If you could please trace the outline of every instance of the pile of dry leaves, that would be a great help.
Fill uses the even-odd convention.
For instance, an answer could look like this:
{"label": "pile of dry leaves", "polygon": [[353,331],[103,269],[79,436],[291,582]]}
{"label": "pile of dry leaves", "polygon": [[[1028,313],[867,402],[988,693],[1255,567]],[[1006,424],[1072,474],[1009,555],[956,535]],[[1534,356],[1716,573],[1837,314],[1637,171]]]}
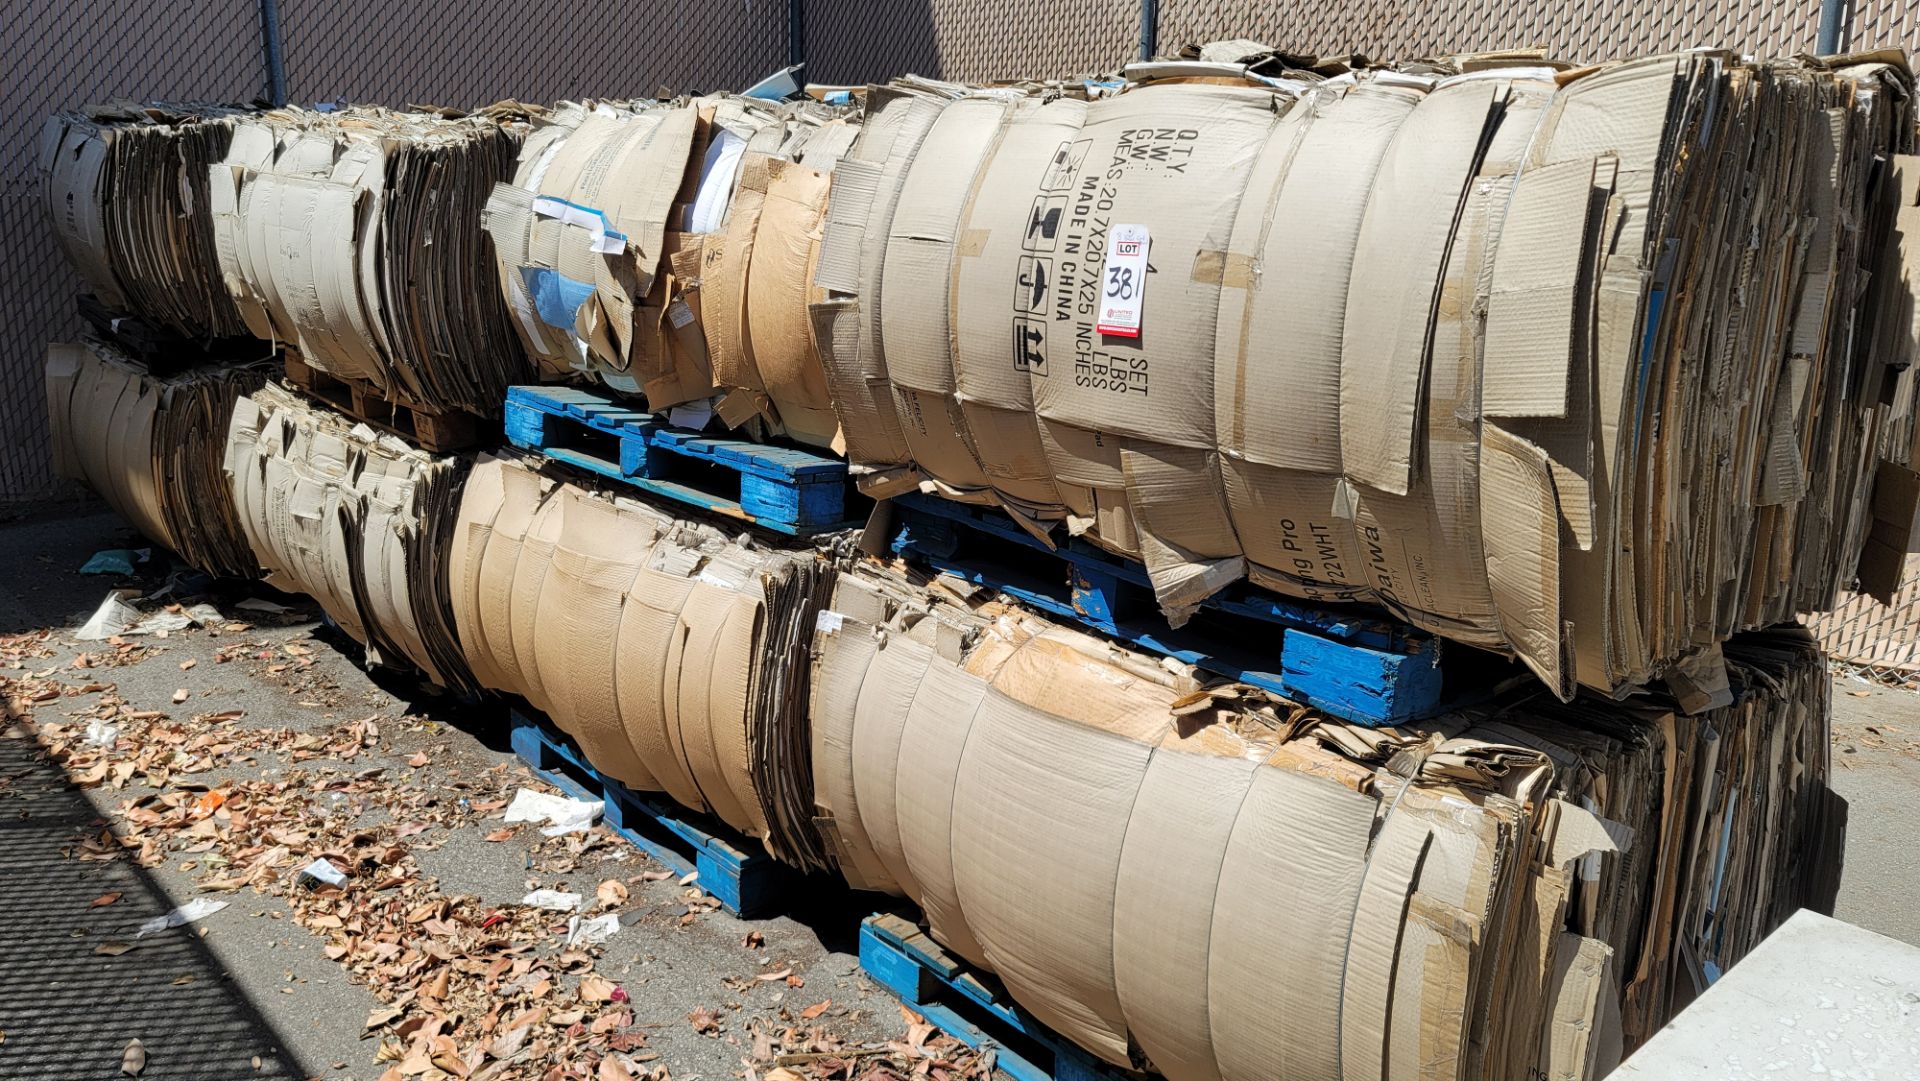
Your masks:
{"label": "pile of dry leaves", "polygon": [[[210,896],[246,891],[281,899],[297,923],[325,941],[325,953],[384,1004],[365,1020],[382,1080],[668,1081],[668,1073],[635,1020],[627,990],[596,970],[601,948],[574,940],[580,919],[526,904],[489,906],[474,898],[446,894],[414,861],[434,830],[474,828],[496,842],[516,836],[498,817],[526,773],[503,766],[433,786],[399,783],[385,766],[363,764],[380,756],[380,717],[339,723],[325,733],[244,724],[239,710],[196,712],[183,719],[124,700],[104,670],[149,660],[160,652],[135,640],[111,640],[63,665],[36,667],[57,654],[55,636],[42,632],[0,638],[0,681],[11,730],[34,739],[77,785],[123,791],[111,828],[74,839],[67,856],[81,860],[131,859],[146,867],[172,861]],[[880,1045],[850,1045],[825,1029],[822,1003],[750,1021],[751,1050],[740,1061],[746,1081],[871,1081],[991,1077],[993,1057],[974,1053],[903,1008],[905,1035]],[[267,681],[308,668],[308,646],[236,641],[215,659],[253,661]],[[626,842],[598,829],[538,843],[544,872],[570,873],[588,848]],[[600,883],[588,910],[617,912],[628,900],[628,884],[671,877],[658,869]],[[686,1017],[696,1031],[718,1036],[723,1016],[703,1006]],[[716,904],[690,890],[682,925]],[[797,988],[804,982],[785,970],[771,975]],[[128,946],[110,941],[96,948],[106,954]],[[424,751],[407,765],[426,765]]]}

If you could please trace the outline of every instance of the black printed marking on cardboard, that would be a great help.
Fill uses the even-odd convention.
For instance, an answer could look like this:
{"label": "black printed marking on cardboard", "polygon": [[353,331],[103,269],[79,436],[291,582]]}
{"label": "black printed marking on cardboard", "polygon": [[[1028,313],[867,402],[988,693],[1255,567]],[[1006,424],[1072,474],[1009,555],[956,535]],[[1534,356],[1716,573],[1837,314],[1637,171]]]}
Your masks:
{"label": "black printed marking on cardboard", "polygon": [[1066,213],[1066,196],[1043,195],[1034,198],[1022,237],[1022,248],[1031,252],[1051,252],[1055,250],[1061,226]]}
{"label": "black printed marking on cardboard", "polygon": [[1046,324],[1044,320],[1015,317],[1012,326],[1012,338],[1014,366],[1017,371],[1027,372],[1044,378],[1047,374],[1046,359]]}
{"label": "black printed marking on cardboard", "polygon": [[1053,283],[1053,260],[1049,258],[1024,254],[1019,257],[1016,276],[1014,311],[1032,314],[1045,312],[1046,298]]}
{"label": "black printed marking on cardboard", "polygon": [[1081,167],[1092,144],[1092,139],[1082,139],[1075,141],[1063,141],[1050,162],[1040,184],[1040,190],[1044,192],[1068,191]]}
{"label": "black printed marking on cardboard", "polygon": [[1082,337],[1076,346],[1074,375],[1075,385],[1122,395],[1133,393],[1144,395],[1149,393],[1149,361],[1144,355],[1115,353],[1083,347],[1086,341]]}

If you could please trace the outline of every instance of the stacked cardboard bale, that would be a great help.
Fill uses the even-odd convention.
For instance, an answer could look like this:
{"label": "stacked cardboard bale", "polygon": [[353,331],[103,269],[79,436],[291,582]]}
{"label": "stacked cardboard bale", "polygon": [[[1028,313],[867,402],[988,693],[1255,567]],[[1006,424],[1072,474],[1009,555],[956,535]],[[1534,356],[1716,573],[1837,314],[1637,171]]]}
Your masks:
{"label": "stacked cardboard bale", "polygon": [[[1056,90],[973,92],[915,83],[871,90],[857,141],[837,168],[815,283],[826,295],[813,307],[847,451],[876,495],[923,484],[951,498],[997,503],[1037,527],[1051,520],[1146,563],[1162,605],[1177,622],[1202,598],[1239,578],[1318,601],[1375,601],[1436,634],[1519,655],[1559,694],[1640,684],[1700,645],[1826,602],[1853,570],[1874,457],[1909,457],[1890,433],[1909,404],[1910,332],[1891,342],[1852,329],[1912,315],[1866,284],[1902,274],[1890,236],[1899,195],[1880,162],[1912,149],[1913,112],[1906,68],[1891,57],[1763,63],[1706,51],[1573,71],[1510,57],[1337,76],[1251,77],[1232,64],[1149,64],[1124,91],[1090,100]],[[1111,261],[1108,242],[1123,226],[1145,231],[1139,266]],[[1137,327],[1111,322],[1109,285],[1140,299]]]}
{"label": "stacked cardboard bale", "polygon": [[655,410],[739,392],[720,409],[731,425],[759,419],[769,431],[821,446],[833,444],[835,425],[806,316],[812,262],[833,164],[853,138],[853,129],[819,103],[773,103],[734,95],[662,102],[563,104],[540,118],[522,150],[512,182],[499,184],[487,204],[485,223],[499,254],[501,283],[526,349],[549,379],[585,372],[626,393],[644,392]]}
{"label": "stacked cardboard bale", "polygon": [[41,158],[44,198],[61,249],[92,291],[110,308],[133,313],[192,338],[240,336],[248,330],[221,283],[215,243],[208,167],[224,158],[239,110],[220,106],[128,103],[54,115],[43,128]]}
{"label": "stacked cardboard bale", "polygon": [[[870,91],[859,123],[819,106],[724,98],[558,105],[521,132],[519,107],[459,119],[379,110],[96,114],[49,128],[49,193],[70,251],[106,296],[208,334],[220,318],[299,347],[307,363],[409,403],[490,413],[508,381],[588,375],[679,414],[845,451],[876,496],[920,486],[1141,558],[1174,617],[1235,578],[1316,600],[1376,600],[1430,631],[1522,656],[1546,682],[1414,727],[1366,730],[899,572],[763,543],[580,483],[528,457],[438,458],[234,372],[156,381],[96,347],[55,349],[48,382],[62,461],[158,538],[310,594],[377,660],[412,664],[443,685],[523,695],[613,780],[716,815],[789,863],[913,899],[950,950],[994,972],[1036,1017],[1111,1062],[1186,1078],[1597,1077],[1798,904],[1831,897],[1844,808],[1826,792],[1827,680],[1804,632],[1726,636],[1826,601],[1910,489],[1912,285],[1920,195],[1906,70],[1886,57],[1762,64],[1704,51],[1577,72],[1509,55],[1372,71],[1254,73],[1235,63],[1147,65],[1128,86],[968,88],[913,78]],[[1674,700],[1566,695],[1642,683],[1677,660]],[[229,412],[220,478],[208,444]]]}
{"label": "stacked cardboard bale", "polygon": [[1729,650],[1739,702],[1692,719],[1666,703],[1562,705],[1540,693],[1414,729],[1365,729],[1332,722],[1240,686],[1199,686],[1187,671],[1014,611],[949,605],[907,581],[865,567],[842,577],[816,636],[813,757],[822,826],[842,870],[855,885],[905,894],[921,905],[935,937],[957,954],[996,973],[1022,1007],[1109,1062],[1186,1078],[1597,1077],[1715,969],[1733,961],[1829,876],[1803,841],[1822,822],[1827,731],[1823,666],[1804,632],[1782,632]]}
{"label": "stacked cardboard bale", "polygon": [[415,667],[441,686],[463,690],[475,686],[455,635],[448,585],[447,552],[461,488],[470,463],[457,457],[436,457],[301,398],[277,385],[269,385],[235,403],[223,462],[241,522],[270,584],[314,597],[341,631],[363,644],[374,663]]}
{"label": "stacked cardboard bale", "polygon": [[479,226],[480,212],[495,182],[511,174],[523,127],[518,107],[506,105],[463,117],[360,106],[332,113],[284,108],[237,119],[226,155],[210,168],[211,228],[219,250],[218,273],[247,327],[257,336],[293,344],[311,368],[368,384],[386,399],[432,410],[498,415],[507,385],[524,381],[528,369],[497,286],[490,239]]}
{"label": "stacked cardboard bale", "polygon": [[606,495],[542,471],[533,459],[487,457],[475,468],[462,501],[450,551],[454,622],[468,663],[482,686],[522,696],[571,736],[600,771],[636,791],[665,793],[686,807],[709,812],[765,844],[774,855],[802,868],[828,867],[813,828],[805,718],[809,635],[834,576],[813,553],[772,550],[704,524],[677,519],[644,502]]}
{"label": "stacked cardboard bale", "polygon": [[160,376],[108,343],[90,339],[49,345],[45,373],[54,462],[59,475],[91,487],[140,532],[211,575],[254,577],[259,568],[223,472],[228,427],[237,400],[262,386],[272,372],[269,363],[188,370]]}

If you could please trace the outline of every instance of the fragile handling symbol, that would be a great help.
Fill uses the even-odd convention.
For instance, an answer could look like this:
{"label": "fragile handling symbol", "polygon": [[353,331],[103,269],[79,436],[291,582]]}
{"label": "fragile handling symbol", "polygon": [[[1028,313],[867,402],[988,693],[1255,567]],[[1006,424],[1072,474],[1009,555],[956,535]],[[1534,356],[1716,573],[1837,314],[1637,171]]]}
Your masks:
{"label": "fragile handling symbol", "polygon": [[1024,250],[1036,252],[1050,252],[1055,249],[1058,235],[1066,209],[1066,197],[1042,195],[1036,198],[1031,207],[1022,243]]}

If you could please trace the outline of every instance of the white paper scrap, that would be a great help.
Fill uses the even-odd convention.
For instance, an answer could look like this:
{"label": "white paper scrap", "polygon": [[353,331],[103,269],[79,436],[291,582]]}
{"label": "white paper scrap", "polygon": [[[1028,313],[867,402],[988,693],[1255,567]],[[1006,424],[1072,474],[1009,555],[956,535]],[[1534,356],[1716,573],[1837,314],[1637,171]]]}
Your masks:
{"label": "white paper scrap", "polygon": [[144,937],[198,921],[216,913],[228,906],[228,902],[197,898],[162,916],[145,921],[136,932],[136,938]]}
{"label": "white paper scrap", "polygon": [[577,916],[570,919],[566,945],[571,946],[591,946],[604,943],[620,930],[618,913],[607,913],[602,915],[585,919]]}
{"label": "white paper scrap", "polygon": [[551,824],[540,831],[547,836],[556,836],[590,829],[605,809],[601,803],[571,799],[567,797],[540,793],[523,787],[517,793],[503,815],[503,821],[508,823],[525,822],[547,822]]}
{"label": "white paper scrap", "polygon": [[530,892],[523,897],[522,904],[560,912],[574,912],[580,908],[583,898],[581,894],[550,889],[541,889]]}
{"label": "white paper scrap", "polygon": [[124,634],[140,619],[140,613],[129,602],[138,596],[138,589],[117,589],[108,593],[89,620],[75,634],[75,638],[82,641],[98,641]]}

